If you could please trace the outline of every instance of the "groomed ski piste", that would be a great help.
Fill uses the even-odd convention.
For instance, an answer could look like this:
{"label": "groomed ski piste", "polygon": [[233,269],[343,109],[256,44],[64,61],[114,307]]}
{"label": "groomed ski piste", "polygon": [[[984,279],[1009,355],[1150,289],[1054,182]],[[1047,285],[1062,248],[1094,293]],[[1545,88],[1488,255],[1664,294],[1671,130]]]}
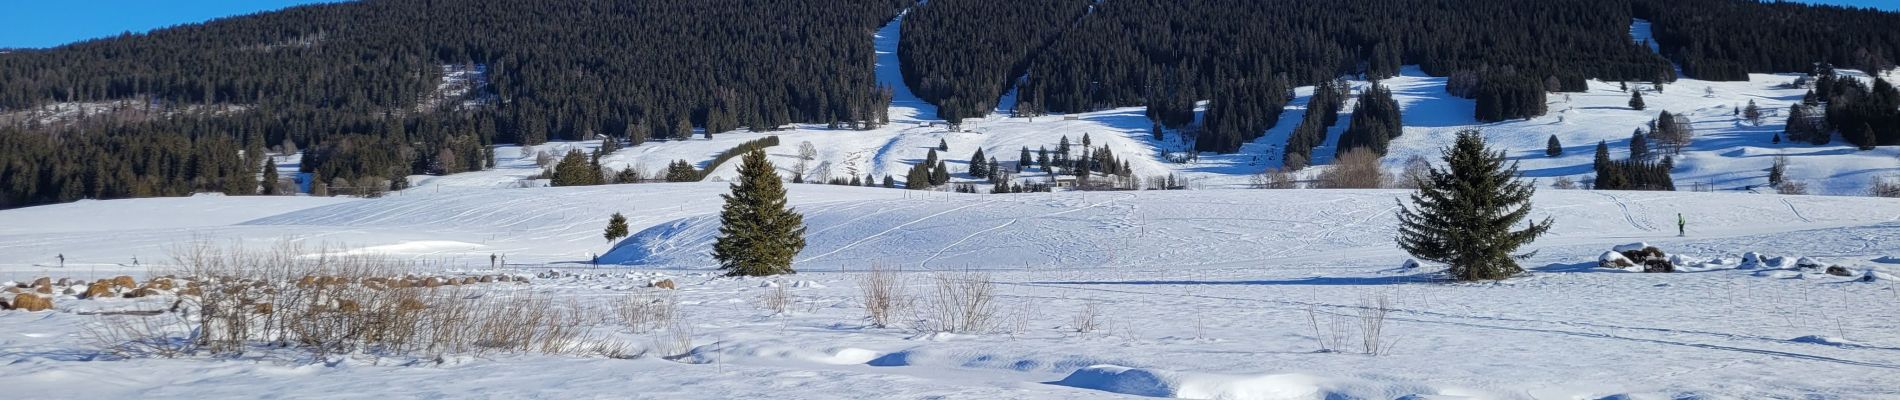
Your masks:
{"label": "groomed ski piste", "polygon": [[[433,262],[445,273],[510,274],[532,281],[487,289],[484,295],[598,302],[663,291],[677,297],[682,329],[634,333],[608,315],[590,322],[602,340],[621,340],[645,352],[683,335],[689,343],[677,357],[618,358],[501,353],[423,358],[362,352],[311,359],[263,348],[240,356],[123,359],[103,353],[91,332],[103,312],[162,309],[170,300],[55,296],[53,311],[0,313],[0,390],[8,398],[745,398],[1072,399],[1137,398],[1254,399],[1485,399],[1896,398],[1900,358],[1900,201],[1870,197],[1777,195],[1735,189],[1762,185],[1773,154],[1791,156],[1790,179],[1808,181],[1816,194],[1856,194],[1875,177],[1900,172],[1896,150],[1767,143],[1781,115],[1758,127],[1736,119],[1729,108],[1751,100],[1780,113],[1803,92],[1773,87],[1794,77],[1758,74],[1752,82],[1680,81],[1646,97],[1650,111],[1631,111],[1615,82],[1594,82],[1590,93],[1554,95],[1551,116],[1484,125],[1470,121],[1470,102],[1444,94],[1442,80],[1411,71],[1384,82],[1398,93],[1408,126],[1385,161],[1393,169],[1411,154],[1434,156],[1457,129],[1479,127],[1533,179],[1587,178],[1591,146],[1607,140],[1622,158],[1629,132],[1662,110],[1689,113],[1699,136],[1677,159],[1677,185],[1710,181],[1719,192],[1623,192],[1539,189],[1531,215],[1557,223],[1551,233],[1526,248],[1525,276],[1487,283],[1443,283],[1434,264],[1405,268],[1408,256],[1392,242],[1404,190],[1239,190],[1255,172],[1278,165],[1271,148],[1293,127],[1286,122],[1236,155],[1206,155],[1192,165],[1162,161],[1180,142],[1152,140],[1139,108],[1027,119],[994,116],[965,124],[972,132],[946,132],[912,96],[898,96],[890,125],[872,131],[832,131],[813,126],[782,133],[771,159],[788,175],[799,142],[813,141],[833,176],[898,175],[943,139],[953,169],[977,146],[1000,159],[1086,133],[1130,161],[1137,175],[1179,174],[1200,190],[992,195],[789,184],[790,204],[806,216],[808,246],[796,258],[797,274],[770,278],[723,278],[709,254],[721,199],[737,163],[714,169],[710,182],[551,188],[516,186],[540,169],[516,148],[497,150],[503,165],[496,170],[414,179],[418,186],[377,199],[224,196],[92,201],[0,211],[0,281],[161,275],[171,271],[180,250],[196,242],[261,249],[294,242],[325,251],[305,255],[370,254]],[[910,295],[927,297],[938,274],[979,274],[995,281],[995,322],[979,332],[945,333],[923,329],[923,312],[903,312],[891,327],[874,327],[865,317],[858,280],[874,268],[897,271]],[[637,164],[651,172],[678,158],[696,162],[759,135],[739,133],[628,148],[605,158],[609,168]],[[1676,255],[1680,272],[1652,274],[1597,266],[1601,253],[1639,241]],[[626,215],[632,237],[610,243],[600,236],[609,214]],[[1386,309],[1379,335],[1362,334],[1370,308]],[[881,54],[894,51],[896,23],[877,37]],[[1542,154],[1551,133],[1567,146],[1560,158]],[[763,310],[760,299],[782,294],[790,306]],[[1306,90],[1282,121],[1297,121]],[[587,147],[592,143],[555,143],[537,148]],[[670,278],[678,290],[646,287]]]}

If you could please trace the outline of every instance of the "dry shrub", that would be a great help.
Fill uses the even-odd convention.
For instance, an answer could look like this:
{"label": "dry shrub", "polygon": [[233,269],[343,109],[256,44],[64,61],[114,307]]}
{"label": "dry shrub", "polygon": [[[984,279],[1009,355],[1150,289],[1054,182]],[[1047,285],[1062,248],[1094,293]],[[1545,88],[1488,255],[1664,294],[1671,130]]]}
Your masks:
{"label": "dry shrub", "polygon": [[1562,190],[1571,190],[1578,189],[1579,185],[1575,180],[1567,176],[1562,176],[1553,180],[1552,188]]}
{"label": "dry shrub", "polygon": [[1785,180],[1775,186],[1777,193],[1785,195],[1804,195],[1808,194],[1808,185],[1803,181]]}
{"label": "dry shrub", "polygon": [[922,297],[919,307],[919,329],[931,332],[980,333],[996,329],[998,308],[994,300],[996,284],[988,274],[976,272],[940,272],[932,275],[932,289]]}
{"label": "dry shrub", "polygon": [[1095,302],[1089,302],[1072,318],[1072,326],[1077,333],[1089,333],[1099,329],[1101,322],[1101,307],[1099,303]]}
{"label": "dry shrub", "polygon": [[659,293],[638,293],[631,295],[616,305],[615,313],[633,333],[642,333],[659,329],[675,319],[677,313],[677,300],[671,292]]}
{"label": "dry shrub", "polygon": [[[358,352],[392,355],[434,356],[499,352],[624,355],[627,344],[591,336],[592,312],[578,303],[558,304],[527,292],[513,292],[468,286],[430,288],[382,286],[425,264],[367,255],[340,255],[326,251],[306,252],[299,245],[286,243],[267,251],[246,251],[240,246],[225,248],[197,242],[174,252],[192,285],[181,291],[179,319],[187,325],[184,330],[145,323],[106,322],[96,329],[107,351],[131,355],[184,353],[237,354],[265,346],[288,347],[307,352],[314,358]],[[171,338],[186,343],[184,348],[153,350],[156,345],[172,346]]]}
{"label": "dry shrub", "polygon": [[1320,173],[1317,179],[1321,188],[1332,189],[1377,188],[1383,187],[1386,176],[1382,171],[1380,166],[1379,155],[1364,148],[1358,148],[1349,151],[1337,158],[1333,164]]}
{"label": "dry shrub", "polygon": [[760,309],[772,312],[773,315],[787,315],[797,300],[787,289],[788,283],[784,283],[780,282],[772,286],[769,291],[758,299],[757,305]]}
{"label": "dry shrub", "polygon": [[897,271],[875,266],[857,278],[861,293],[861,303],[873,327],[884,328],[891,327],[896,317],[909,303],[904,290],[903,278]]}
{"label": "dry shrub", "polygon": [[103,315],[98,322],[87,327],[83,334],[107,353],[122,358],[144,358],[151,357],[174,358],[190,354],[196,346],[185,336],[194,325],[184,314],[172,313],[152,316],[132,315]]}
{"label": "dry shrub", "polygon": [[1870,188],[1869,192],[1870,196],[1892,198],[1900,198],[1900,177],[1881,177],[1874,179]]}
{"label": "dry shrub", "polygon": [[53,302],[51,298],[34,293],[20,293],[15,295],[10,307],[17,310],[32,312],[48,310],[53,308]]}
{"label": "dry shrub", "polygon": [[1352,315],[1318,311],[1310,305],[1307,310],[1311,328],[1321,352],[1340,352],[1351,346],[1357,345],[1359,354],[1378,355],[1387,354],[1396,342],[1386,340],[1385,324],[1388,316],[1393,309],[1389,296],[1383,294],[1362,296]]}

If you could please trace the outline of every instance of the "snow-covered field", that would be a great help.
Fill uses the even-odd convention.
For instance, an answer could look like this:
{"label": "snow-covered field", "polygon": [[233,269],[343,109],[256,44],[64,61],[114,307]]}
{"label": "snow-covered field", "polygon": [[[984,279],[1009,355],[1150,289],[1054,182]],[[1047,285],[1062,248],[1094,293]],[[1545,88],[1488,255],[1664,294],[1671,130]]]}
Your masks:
{"label": "snow-covered field", "polygon": [[[161,308],[168,299],[83,299],[61,294],[51,312],[0,311],[0,391],[7,398],[736,398],[1081,399],[1159,397],[1219,399],[1479,399],[1900,398],[1900,288],[1900,199],[1745,193],[1540,191],[1532,217],[1556,219],[1555,229],[1528,248],[1527,275],[1499,282],[1463,284],[1436,281],[1437,265],[1405,270],[1406,255],[1392,242],[1399,190],[1211,190],[980,195],[818,185],[789,185],[790,204],[806,215],[808,246],[796,258],[797,275],[774,278],[720,278],[708,253],[725,184],[716,182],[552,188],[516,186],[539,171],[530,153],[503,147],[497,169],[438,177],[411,177],[417,187],[376,199],[211,196],[98,201],[0,211],[0,281],[165,275],[181,247],[197,241],[262,249],[290,241],[322,254],[376,254],[431,262],[444,273],[489,272],[491,256],[506,259],[499,272],[538,277],[530,283],[483,287],[484,296],[550,298],[561,304],[597,305],[660,292],[647,283],[671,278],[684,326],[634,333],[606,314],[589,324],[599,334],[654,351],[675,335],[691,340],[684,357],[627,359],[507,353],[427,358],[357,353],[312,360],[269,348],[232,358],[124,359],[107,356],[89,333],[109,311]],[[1444,94],[1442,80],[1410,70],[1389,84],[1405,108],[1407,128],[1385,163],[1395,171],[1409,155],[1434,156],[1458,128],[1479,127],[1534,179],[1588,178],[1592,145],[1603,139],[1623,157],[1629,132],[1664,110],[1689,114],[1699,135],[1677,160],[1676,183],[1708,182],[1723,190],[1763,184],[1773,154],[1794,159],[1789,175],[1826,194],[1856,194],[1874,177],[1900,173],[1900,150],[1767,143],[1786,107],[1803,92],[1774,87],[1793,77],[1760,75],[1750,82],[1680,81],[1646,97],[1650,111],[1630,111],[1614,82],[1593,82],[1591,92],[1553,96],[1550,116],[1484,125],[1471,121],[1471,102]],[[811,126],[783,133],[771,159],[788,174],[801,141],[819,148],[810,178],[901,174],[942,139],[952,150],[941,156],[958,166],[978,147],[1007,164],[1021,148],[1053,147],[1061,136],[1109,145],[1141,175],[1179,174],[1200,189],[1245,186],[1250,174],[1272,167],[1310,89],[1304,89],[1282,125],[1235,155],[1208,155],[1191,164],[1168,164],[1160,154],[1182,148],[1175,136],[1155,142],[1139,107],[1027,120],[992,115],[951,133],[899,84],[890,126],[868,131],[834,131]],[[928,296],[940,274],[977,274],[996,282],[994,324],[971,334],[927,332],[919,303],[884,329],[866,321],[858,281],[874,268],[896,270],[910,296]],[[677,158],[699,163],[758,134],[736,133],[628,148],[604,158],[611,169],[634,164],[653,172]],[[1595,267],[1601,252],[1631,242],[1647,242],[1680,257],[1687,273],[1647,274]],[[880,80],[896,83],[895,22],[878,33]],[[1771,114],[1760,128],[1735,119],[1731,109],[1752,99]],[[600,235],[613,212],[627,216],[633,236],[612,244]],[[1803,256],[1847,270],[1846,278],[1793,266]],[[1562,157],[1544,157],[1544,141],[1555,133],[1567,148]],[[759,305],[782,290],[792,301],[783,313]],[[1381,300],[1389,312],[1379,325],[1362,322]],[[715,181],[737,175],[733,162],[712,172]],[[1679,214],[1689,222],[1686,237],[1669,230]],[[536,147],[555,152],[592,143],[555,143]],[[1368,338],[1377,338],[1378,355],[1363,354]],[[1741,262],[1751,252],[1768,256],[1763,264]]]}
{"label": "snow-covered field", "polygon": [[[1814,258],[1854,270],[1900,274],[1900,230],[1900,203],[1888,199],[1741,194],[1544,191],[1533,214],[1557,218],[1554,233],[1531,247],[1530,276],[1489,284],[1430,283],[1430,272],[1395,269],[1406,258],[1391,242],[1396,191],[1259,190],[968,195],[793,184],[793,204],[807,215],[810,245],[799,257],[800,274],[778,279],[797,300],[789,316],[758,309],[765,279],[717,279],[704,252],[722,183],[695,183],[408,193],[372,200],[210,197],[87,202],[0,212],[0,278],[23,281],[42,275],[84,277],[163,272],[168,248],[194,240],[245,240],[260,247],[288,237],[350,245],[352,249],[449,262],[445,269],[486,270],[486,254],[507,254],[511,272],[555,269],[595,276],[552,278],[504,290],[596,302],[659,289],[642,288],[650,279],[674,278],[697,347],[682,361],[507,355],[420,362],[357,356],[311,365],[265,356],[234,359],[103,359],[81,332],[100,317],[76,313],[147,305],[136,300],[59,298],[55,313],[0,313],[0,385],[10,392],[56,397],[148,396],[167,397],[546,397],[727,398],[757,395],[802,398],[1106,398],[1120,394],[1191,398],[1398,398],[1409,395],[1490,398],[1631,398],[1900,397],[1888,378],[1900,364],[1900,297],[1890,279],[1871,282],[1767,266],[1738,270],[1742,253]],[[984,335],[929,334],[908,327],[870,328],[863,319],[856,278],[873,265],[903,270],[913,295],[925,294],[934,271],[980,271],[998,281],[999,326]],[[1392,301],[1383,356],[1321,352],[1312,325],[1355,316],[1363,298]],[[1644,274],[1594,268],[1596,255],[1618,244],[1641,241],[1683,256],[1701,273]],[[598,235],[608,212],[626,212],[637,234],[611,251]],[[1076,333],[1076,315],[1096,309],[1098,329]],[[628,267],[583,265],[589,252],[604,252],[603,261],[645,263]],[[1668,230],[1676,212],[1690,220],[1687,238]],[[624,334],[639,345],[650,334]]]}

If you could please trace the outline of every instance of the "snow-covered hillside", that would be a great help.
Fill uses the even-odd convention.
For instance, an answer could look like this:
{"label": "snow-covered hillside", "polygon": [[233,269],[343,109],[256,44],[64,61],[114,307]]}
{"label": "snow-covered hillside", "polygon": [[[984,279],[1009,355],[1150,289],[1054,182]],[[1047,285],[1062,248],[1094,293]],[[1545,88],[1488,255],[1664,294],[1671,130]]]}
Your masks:
{"label": "snow-covered hillside", "polygon": [[[1674,179],[1682,191],[1701,185],[1718,190],[1768,190],[1766,176],[1776,154],[1790,157],[1788,179],[1809,184],[1811,194],[1863,195],[1874,179],[1900,176],[1900,148],[1890,146],[1862,152],[1839,140],[1823,147],[1789,141],[1771,143],[1772,136],[1782,131],[1789,106],[1799,102],[1806,89],[1781,87],[1797,76],[1754,74],[1748,82],[1713,82],[1685,79],[1665,85],[1660,93],[1647,83],[1631,82],[1629,90],[1643,90],[1648,109],[1640,111],[1627,107],[1630,95],[1615,82],[1592,81],[1587,93],[1551,94],[1548,115],[1527,120],[1480,124],[1473,118],[1475,103],[1446,93],[1444,78],[1428,76],[1415,68],[1406,68],[1400,77],[1385,80],[1404,110],[1404,135],[1394,141],[1384,164],[1396,173],[1412,155],[1433,159],[1460,129],[1481,129],[1494,147],[1507,150],[1528,177],[1549,181],[1564,176],[1583,183],[1594,177],[1590,167],[1595,143],[1608,142],[1615,158],[1627,157],[1631,132],[1667,111],[1690,118],[1696,137],[1675,159]],[[810,142],[819,150],[806,179],[820,181],[827,177],[892,176],[902,181],[904,173],[942,141],[951,148],[939,156],[949,161],[952,171],[963,171],[976,148],[1013,168],[1023,149],[1054,148],[1063,136],[1076,143],[1086,134],[1096,146],[1107,145],[1140,176],[1178,175],[1193,188],[1230,188],[1250,185],[1250,175],[1281,166],[1281,150],[1303,111],[1312,87],[1296,88],[1297,97],[1277,126],[1233,155],[1204,154],[1191,164],[1169,163],[1165,154],[1187,148],[1172,131],[1165,140],[1153,140],[1143,108],[1135,107],[1032,118],[1011,118],[1002,113],[964,121],[964,132],[951,132],[941,120],[932,120],[935,108],[911,95],[902,82],[895,54],[901,16],[876,34],[879,81],[895,88],[890,125],[870,130],[835,130],[808,124],[791,131],[769,133],[779,136],[781,145],[766,150],[785,175],[792,175],[800,143]],[[637,166],[651,173],[678,159],[704,166],[716,154],[763,135],[736,131],[707,139],[655,142],[613,153],[602,161],[609,169]],[[538,170],[510,167],[437,182],[505,186]],[[1344,119],[1314,153],[1316,164],[1330,163]],[[1736,113],[1752,100],[1766,113],[1762,126],[1754,126]],[[1545,157],[1546,140],[1554,134],[1566,148],[1560,157]],[[710,172],[710,179],[726,179],[736,175],[734,164]],[[1646,22],[1632,24],[1633,41],[1649,37]],[[554,143],[540,149],[591,148],[594,143]],[[1042,171],[1031,168],[1022,177],[1043,180]],[[504,147],[497,153],[511,158],[519,151]],[[1354,81],[1361,90],[1370,82]]]}

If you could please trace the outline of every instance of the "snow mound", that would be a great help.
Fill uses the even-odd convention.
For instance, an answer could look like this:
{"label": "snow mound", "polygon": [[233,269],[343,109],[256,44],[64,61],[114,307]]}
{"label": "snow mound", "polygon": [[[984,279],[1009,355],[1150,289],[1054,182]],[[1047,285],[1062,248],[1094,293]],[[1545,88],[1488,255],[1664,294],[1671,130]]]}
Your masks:
{"label": "snow mound", "polygon": [[1260,400],[1360,398],[1447,398],[1430,388],[1418,385],[1396,384],[1324,377],[1302,374],[1236,375],[1184,372],[1103,364],[1091,366],[1077,370],[1053,384],[1116,393],[1142,396],[1184,399]]}
{"label": "snow mound", "polygon": [[1639,251],[1652,246],[1644,242],[1638,242],[1636,243],[1632,243],[1615,246],[1612,250],[1616,252],[1630,252]]}

